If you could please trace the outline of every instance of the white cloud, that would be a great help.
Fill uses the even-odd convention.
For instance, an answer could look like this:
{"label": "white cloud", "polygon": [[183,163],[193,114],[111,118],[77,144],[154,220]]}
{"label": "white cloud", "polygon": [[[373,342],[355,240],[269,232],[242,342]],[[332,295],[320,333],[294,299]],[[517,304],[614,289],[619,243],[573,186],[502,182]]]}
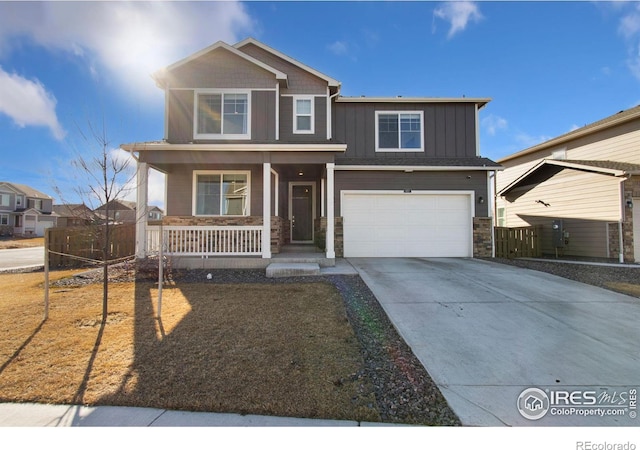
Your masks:
{"label": "white cloud", "polygon": [[161,97],[160,92],[149,78],[151,73],[219,40],[233,43],[251,30],[253,23],[242,4],[234,1],[214,2],[156,2],[119,1],[115,2],[0,2],[0,55],[11,50],[16,38],[28,38],[37,44],[52,50],[61,50],[83,60],[90,71],[95,71],[98,77],[107,80],[115,77],[134,94]]}
{"label": "white cloud", "polygon": [[620,20],[619,29],[620,33],[627,38],[631,38],[632,37],[640,32],[640,6],[636,6],[634,10],[625,14]]}
{"label": "white cloud", "polygon": [[537,136],[533,136],[523,132],[519,132],[515,137],[515,139],[519,144],[523,148],[528,148],[552,139],[552,137],[544,135]]}
{"label": "white cloud", "polygon": [[499,116],[497,116],[492,114],[482,119],[481,124],[486,130],[489,135],[493,136],[500,130],[504,130],[508,128],[508,124],[507,120]]}
{"label": "white cloud", "polygon": [[33,126],[44,126],[49,128],[54,137],[58,140],[63,140],[65,133],[59,122],[55,110],[57,101],[55,97],[49,92],[45,88],[37,79],[31,81],[16,74],[8,74],[0,65],[0,113],[4,113],[12,119],[18,127]]}
{"label": "white cloud", "polygon": [[472,1],[451,1],[443,4],[435,9],[433,13],[434,17],[444,20],[449,23],[450,26],[448,34],[448,38],[452,37],[457,33],[466,29],[469,22],[479,22],[483,17],[477,4]]}
{"label": "white cloud", "polygon": [[341,56],[346,55],[348,52],[348,47],[346,43],[342,41],[336,41],[334,42],[328,46],[329,50],[336,55]]}

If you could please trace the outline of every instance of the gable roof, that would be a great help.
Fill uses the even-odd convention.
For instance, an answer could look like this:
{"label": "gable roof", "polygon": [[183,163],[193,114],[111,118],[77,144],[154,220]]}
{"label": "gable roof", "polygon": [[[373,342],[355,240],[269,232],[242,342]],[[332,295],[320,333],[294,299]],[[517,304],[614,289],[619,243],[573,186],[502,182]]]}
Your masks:
{"label": "gable roof", "polygon": [[572,140],[628,122],[640,118],[640,104],[638,106],[624,110],[600,120],[587,125],[552,139],[507,156],[498,160],[501,163],[542,150],[563,144]]}
{"label": "gable roof", "polygon": [[3,181],[0,181],[0,185],[4,184],[17,193],[21,193],[28,197],[32,198],[45,199],[52,199],[52,197],[37,190],[30,187],[30,186],[22,184]]}
{"label": "gable roof", "polygon": [[[137,203],[132,201],[120,200],[113,200],[109,202],[109,208],[111,211],[134,210],[137,208]],[[96,208],[94,211],[101,211],[105,210],[106,205],[104,204]]]}
{"label": "gable roof", "polygon": [[583,160],[554,160],[544,159],[523,174],[501,190],[498,195],[503,196],[508,194],[516,188],[534,184],[539,184],[549,179],[564,169],[571,169],[586,172],[617,177],[640,174],[640,165],[629,163],[613,161]]}
{"label": "gable roof", "polygon": [[239,49],[247,45],[252,44],[306,71],[327,82],[331,86],[339,87],[342,84],[337,80],[322,73],[294,59],[278,51],[255,39],[250,37],[235,44],[233,47]]}
{"label": "gable roof", "polygon": [[206,54],[221,49],[223,49],[239,57],[244,59],[257,66],[273,74],[277,79],[287,83],[287,75],[284,73],[247,54],[228,44],[222,41],[218,41],[212,45],[205,48],[164,68],[159,70],[152,74],[152,78],[156,81],[157,86],[161,88],[166,88],[166,74],[175,69],[201,57]]}

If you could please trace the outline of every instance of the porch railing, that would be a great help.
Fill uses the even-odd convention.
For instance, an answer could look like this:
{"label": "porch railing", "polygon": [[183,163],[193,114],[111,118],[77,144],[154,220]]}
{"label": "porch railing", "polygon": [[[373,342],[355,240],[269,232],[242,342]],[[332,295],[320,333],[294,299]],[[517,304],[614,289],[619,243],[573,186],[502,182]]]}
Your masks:
{"label": "porch railing", "polygon": [[164,244],[163,252],[166,254],[184,256],[246,256],[262,254],[262,226],[147,226],[147,251],[152,253],[159,252],[160,245]]}

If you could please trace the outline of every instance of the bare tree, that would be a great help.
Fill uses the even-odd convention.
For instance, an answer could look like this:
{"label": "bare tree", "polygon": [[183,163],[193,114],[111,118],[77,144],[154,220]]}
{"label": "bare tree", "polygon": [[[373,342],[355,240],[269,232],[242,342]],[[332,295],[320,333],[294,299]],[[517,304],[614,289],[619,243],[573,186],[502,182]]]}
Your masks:
{"label": "bare tree", "polygon": [[77,151],[75,159],[71,163],[77,172],[78,186],[74,188],[77,195],[91,205],[96,202],[104,206],[104,217],[97,226],[100,238],[101,259],[103,270],[103,284],[102,323],[106,323],[108,312],[108,268],[112,256],[111,247],[111,233],[113,225],[110,215],[110,209],[114,201],[123,198],[131,188],[131,182],[135,176],[135,171],[131,170],[131,159],[118,157],[108,137],[104,120],[99,130],[89,120],[86,131],[78,127],[79,135],[82,140],[82,151]]}

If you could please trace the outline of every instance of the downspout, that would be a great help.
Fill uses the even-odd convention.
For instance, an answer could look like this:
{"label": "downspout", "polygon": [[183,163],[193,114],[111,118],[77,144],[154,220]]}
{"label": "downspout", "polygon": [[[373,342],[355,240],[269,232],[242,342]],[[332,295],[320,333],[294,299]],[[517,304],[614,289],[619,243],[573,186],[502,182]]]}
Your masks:
{"label": "downspout", "polygon": [[630,179],[630,175],[621,178],[620,185],[620,200],[619,204],[620,208],[620,219],[618,223],[619,243],[619,263],[624,263],[624,244],[623,229],[623,225],[625,218],[625,212],[624,183]]}
{"label": "downspout", "polygon": [[[335,98],[340,94],[341,86],[342,85],[338,85],[336,93],[332,95],[328,96],[327,109],[327,140],[331,140],[333,136],[332,135],[332,115],[331,111],[332,101]],[[326,89],[329,91],[329,88]]]}

